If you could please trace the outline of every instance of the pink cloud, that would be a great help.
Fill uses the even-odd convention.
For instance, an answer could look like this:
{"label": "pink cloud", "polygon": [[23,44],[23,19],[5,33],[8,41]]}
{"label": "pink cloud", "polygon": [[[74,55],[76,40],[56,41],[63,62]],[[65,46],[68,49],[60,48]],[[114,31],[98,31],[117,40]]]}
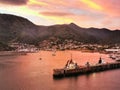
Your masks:
{"label": "pink cloud", "polygon": [[105,13],[109,15],[110,16],[115,16],[120,17],[120,0],[103,0],[105,1],[99,0],[92,0],[99,4],[104,8],[104,12],[102,13]]}

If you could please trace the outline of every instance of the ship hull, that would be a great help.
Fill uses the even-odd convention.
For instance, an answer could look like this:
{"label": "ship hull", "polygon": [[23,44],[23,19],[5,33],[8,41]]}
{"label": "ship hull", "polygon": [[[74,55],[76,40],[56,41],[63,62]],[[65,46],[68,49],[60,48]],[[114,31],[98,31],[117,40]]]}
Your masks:
{"label": "ship hull", "polygon": [[75,76],[83,74],[89,74],[90,73],[103,71],[108,70],[120,68],[120,62],[114,62],[116,63],[112,63],[100,64],[94,66],[84,67],[86,66],[82,67],[79,67],[75,69],[54,69],[53,72],[53,76],[54,78],[58,78],[70,76]]}

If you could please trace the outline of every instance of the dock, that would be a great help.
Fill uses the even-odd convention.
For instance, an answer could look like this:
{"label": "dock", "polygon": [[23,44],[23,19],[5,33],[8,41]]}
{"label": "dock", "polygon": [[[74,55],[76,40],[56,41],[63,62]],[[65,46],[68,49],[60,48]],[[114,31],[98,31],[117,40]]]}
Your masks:
{"label": "dock", "polygon": [[61,69],[54,69],[53,72],[53,76],[54,78],[58,78],[70,76],[74,76],[79,75],[92,73],[96,72],[107,71],[105,70],[119,69],[120,67],[120,62],[115,62],[111,63],[107,63],[94,65],[88,67],[86,66],[78,66],[77,68],[73,69],[63,69],[65,68]]}

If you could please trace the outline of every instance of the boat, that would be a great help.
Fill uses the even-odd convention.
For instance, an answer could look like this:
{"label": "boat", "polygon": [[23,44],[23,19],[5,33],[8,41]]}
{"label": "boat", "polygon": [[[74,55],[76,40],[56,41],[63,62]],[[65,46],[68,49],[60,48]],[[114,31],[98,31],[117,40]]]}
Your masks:
{"label": "boat", "polygon": [[120,62],[120,56],[116,56],[115,61]]}
{"label": "boat", "polygon": [[111,59],[115,60],[116,61],[120,61],[120,54],[118,53],[113,53],[115,54],[111,54],[109,55]]}
{"label": "boat", "polygon": [[42,60],[42,58],[39,58],[39,60]]}
{"label": "boat", "polygon": [[110,54],[109,57],[110,58],[114,60],[116,58],[115,54]]}
{"label": "boat", "polygon": [[52,56],[56,56],[56,50],[53,50]]}
{"label": "boat", "polygon": [[71,59],[72,60],[68,60],[64,68],[58,69],[53,69],[53,77],[56,78],[65,77],[70,76],[74,76],[82,74],[86,74],[94,72],[96,72],[108,70],[118,68],[120,68],[120,62],[106,63],[102,63],[101,61],[101,57],[96,65],[90,65],[88,61],[84,66],[82,66],[78,65],[78,64]]}

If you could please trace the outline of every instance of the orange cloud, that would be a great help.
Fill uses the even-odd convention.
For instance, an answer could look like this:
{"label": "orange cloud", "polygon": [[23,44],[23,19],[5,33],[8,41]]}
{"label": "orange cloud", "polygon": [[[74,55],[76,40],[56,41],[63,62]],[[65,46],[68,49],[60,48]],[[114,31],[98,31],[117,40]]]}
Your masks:
{"label": "orange cloud", "polygon": [[58,13],[54,12],[56,13],[53,13],[49,12],[51,13],[46,12],[45,14],[45,12],[39,15],[42,15],[40,16],[48,20],[49,21],[51,21],[57,24],[61,24],[65,23],[63,24],[67,23],[65,24],[73,22],[74,20],[68,16],[70,16],[70,15],[66,13]]}
{"label": "orange cloud", "polygon": [[55,17],[59,16],[57,17],[66,16],[73,15],[73,14],[65,12],[40,12],[40,14],[47,16],[57,16]]}
{"label": "orange cloud", "polygon": [[29,0],[28,4],[32,4],[45,6],[48,4],[46,3],[41,1],[35,0]]}

